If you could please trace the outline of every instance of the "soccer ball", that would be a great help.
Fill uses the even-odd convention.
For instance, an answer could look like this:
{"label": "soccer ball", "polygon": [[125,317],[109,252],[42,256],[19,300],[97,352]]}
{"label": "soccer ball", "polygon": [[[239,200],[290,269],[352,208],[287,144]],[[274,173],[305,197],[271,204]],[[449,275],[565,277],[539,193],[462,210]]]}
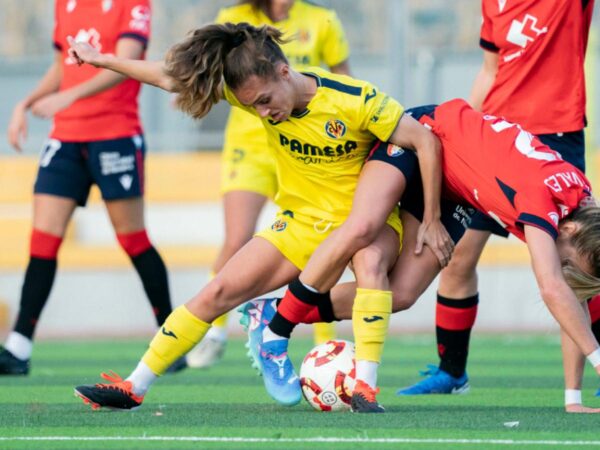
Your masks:
{"label": "soccer ball", "polygon": [[331,340],[313,348],[304,359],[300,371],[300,381],[304,397],[311,406],[317,410],[324,411],[338,411],[350,409],[350,400],[355,383],[354,343],[348,341],[340,340]]}

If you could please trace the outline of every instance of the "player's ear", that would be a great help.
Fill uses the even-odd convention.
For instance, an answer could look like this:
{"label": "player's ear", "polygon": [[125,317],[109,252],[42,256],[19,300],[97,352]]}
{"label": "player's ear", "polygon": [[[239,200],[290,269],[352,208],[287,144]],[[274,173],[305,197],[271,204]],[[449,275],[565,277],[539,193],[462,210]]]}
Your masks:
{"label": "player's ear", "polygon": [[286,80],[286,81],[290,79],[291,74],[291,70],[289,65],[281,62],[277,68],[277,72],[281,79]]}
{"label": "player's ear", "polygon": [[568,238],[569,238],[580,229],[581,225],[581,224],[572,220],[568,220],[561,223],[560,222],[559,228],[560,234]]}

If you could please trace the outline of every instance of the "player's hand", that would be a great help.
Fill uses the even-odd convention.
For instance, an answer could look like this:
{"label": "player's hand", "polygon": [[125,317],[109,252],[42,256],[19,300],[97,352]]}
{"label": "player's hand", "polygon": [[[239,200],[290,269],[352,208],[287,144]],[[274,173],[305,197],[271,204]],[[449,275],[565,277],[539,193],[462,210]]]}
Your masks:
{"label": "player's hand", "polygon": [[22,103],[18,103],[13,110],[13,112],[9,124],[7,132],[8,140],[9,144],[18,152],[22,152],[22,143],[26,140],[28,128],[27,125],[27,107]]}
{"label": "player's hand", "polygon": [[415,254],[421,254],[424,245],[428,245],[438,259],[442,268],[443,267],[447,266],[450,260],[454,248],[454,244],[449,234],[439,219],[428,223],[422,222],[418,230]]}
{"label": "player's hand", "polygon": [[69,56],[73,58],[79,66],[85,63],[98,67],[102,54],[95,48],[86,42],[76,42],[75,39],[69,36],[67,39],[70,46],[68,52]]}
{"label": "player's hand", "polygon": [[600,413],[600,408],[593,408],[587,407],[581,404],[572,404],[564,406],[567,413]]}
{"label": "player's hand", "polygon": [[62,91],[45,96],[37,101],[31,106],[31,110],[34,115],[41,118],[48,119],[54,117],[54,115],[70,106],[75,100],[69,91]]}

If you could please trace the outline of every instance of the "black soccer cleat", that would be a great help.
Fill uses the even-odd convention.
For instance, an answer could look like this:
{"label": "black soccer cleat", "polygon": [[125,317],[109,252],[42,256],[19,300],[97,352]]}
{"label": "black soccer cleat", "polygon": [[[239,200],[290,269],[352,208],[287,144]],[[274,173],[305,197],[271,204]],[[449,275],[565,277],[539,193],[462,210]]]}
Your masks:
{"label": "black soccer cleat", "polygon": [[384,413],[385,411],[384,407],[379,404],[376,399],[376,395],[379,393],[379,389],[373,389],[366,383],[361,380],[357,380],[351,399],[351,411],[357,413]]}
{"label": "black soccer cleat", "polygon": [[75,395],[81,398],[85,404],[89,404],[95,410],[105,407],[110,409],[123,410],[135,410],[141,406],[144,397],[135,395],[132,389],[132,383],[129,381],[125,381],[119,376],[111,371],[111,376],[102,372],[101,377],[111,382],[107,384],[84,385],[78,386],[74,389]]}
{"label": "black soccer cleat", "polygon": [[22,360],[16,357],[9,351],[5,349],[0,352],[0,375],[28,375],[30,367],[30,360]]}

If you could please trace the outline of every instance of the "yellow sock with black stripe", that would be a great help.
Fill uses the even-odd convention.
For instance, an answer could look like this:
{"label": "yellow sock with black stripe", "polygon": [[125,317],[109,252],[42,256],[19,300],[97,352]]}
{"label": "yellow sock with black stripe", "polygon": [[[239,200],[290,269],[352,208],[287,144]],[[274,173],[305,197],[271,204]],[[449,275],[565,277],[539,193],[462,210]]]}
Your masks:
{"label": "yellow sock with black stripe", "polygon": [[161,375],[179,358],[184,355],[196,345],[204,336],[211,326],[194,315],[182,304],[170,314],[161,328],[150,343],[149,348],[143,356],[142,361],[157,375]]}
{"label": "yellow sock with black stripe", "polygon": [[314,341],[316,345],[324,343],[330,340],[334,340],[336,336],[335,323],[328,323],[320,322],[318,323],[314,323],[313,329],[314,333]]}
{"label": "yellow sock with black stripe", "polygon": [[357,288],[356,296],[354,302],[352,316],[352,320],[355,343],[355,358],[357,361],[362,360],[380,363],[385,340],[387,334],[390,316],[392,311],[392,292],[380,290]]}

